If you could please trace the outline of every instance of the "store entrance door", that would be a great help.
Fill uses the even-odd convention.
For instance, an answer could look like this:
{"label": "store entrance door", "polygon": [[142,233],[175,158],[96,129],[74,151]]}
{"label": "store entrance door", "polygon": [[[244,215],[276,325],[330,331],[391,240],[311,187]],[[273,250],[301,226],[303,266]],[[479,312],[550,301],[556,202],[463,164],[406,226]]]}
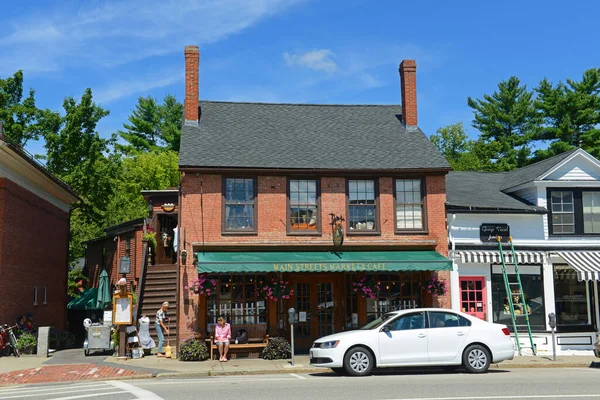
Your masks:
{"label": "store entrance door", "polygon": [[300,351],[305,352],[310,348],[315,340],[320,337],[335,333],[337,324],[336,317],[337,304],[335,291],[336,287],[334,277],[329,275],[314,277],[297,277],[294,283],[294,287],[293,306],[298,313],[299,321],[294,325],[295,343],[295,348]]}
{"label": "store entrance door", "polygon": [[461,312],[462,311],[485,321],[487,316],[486,309],[486,298],[485,277],[481,276],[476,277],[460,277]]}

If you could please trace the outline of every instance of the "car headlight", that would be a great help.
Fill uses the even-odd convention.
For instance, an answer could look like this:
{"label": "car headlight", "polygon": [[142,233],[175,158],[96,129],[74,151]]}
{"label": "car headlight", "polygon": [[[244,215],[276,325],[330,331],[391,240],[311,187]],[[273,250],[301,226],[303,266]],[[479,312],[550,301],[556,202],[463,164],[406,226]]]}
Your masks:
{"label": "car headlight", "polygon": [[329,342],[324,342],[320,344],[320,348],[325,349],[327,349],[336,348],[339,343],[339,341],[327,341]]}

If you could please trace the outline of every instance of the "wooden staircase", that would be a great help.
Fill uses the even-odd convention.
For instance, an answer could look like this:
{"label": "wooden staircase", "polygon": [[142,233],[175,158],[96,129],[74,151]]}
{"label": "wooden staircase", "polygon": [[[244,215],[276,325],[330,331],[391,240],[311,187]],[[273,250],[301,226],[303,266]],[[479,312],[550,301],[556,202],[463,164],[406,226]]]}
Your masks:
{"label": "wooden staircase", "polygon": [[[170,332],[170,344],[173,350],[176,348],[177,328],[177,287],[178,283],[177,278],[177,265],[173,264],[165,264],[161,265],[150,265],[146,267],[145,280],[141,300],[139,316],[145,315],[150,318],[150,334],[158,346],[158,337],[154,325],[156,317],[156,313],[165,301],[169,301],[169,309],[167,313],[169,320],[165,324]],[[165,334],[165,346],[167,343],[167,337]]]}

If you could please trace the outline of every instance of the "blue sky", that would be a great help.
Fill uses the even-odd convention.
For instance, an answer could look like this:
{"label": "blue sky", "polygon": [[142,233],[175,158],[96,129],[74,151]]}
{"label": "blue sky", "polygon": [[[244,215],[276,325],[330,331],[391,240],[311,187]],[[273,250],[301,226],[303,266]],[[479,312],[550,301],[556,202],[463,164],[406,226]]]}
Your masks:
{"label": "blue sky", "polygon": [[[85,1],[27,1],[27,7],[2,6],[0,41],[0,77],[11,75],[18,69],[24,70],[26,86],[36,89],[38,106],[59,111],[65,96],[80,97],[86,87],[91,87],[97,101],[112,113],[99,124],[99,132],[105,137],[121,128],[139,96],[152,96],[160,99],[170,92],[183,101],[184,45],[199,45],[201,50],[200,98],[215,100],[320,103],[360,103],[387,104],[400,103],[398,65],[401,60],[411,58],[417,61],[417,76],[419,125],[429,136],[442,126],[463,120],[472,138],[478,134],[471,126],[472,113],[466,104],[467,96],[479,97],[494,90],[500,80],[516,75],[531,88],[545,76],[555,82],[569,78],[579,78],[585,69],[599,66],[599,40],[592,18],[600,11],[597,2],[519,1],[488,2],[484,1],[407,1],[213,0],[176,2],[167,0]],[[32,143],[27,147],[33,154],[44,151],[39,143]]]}

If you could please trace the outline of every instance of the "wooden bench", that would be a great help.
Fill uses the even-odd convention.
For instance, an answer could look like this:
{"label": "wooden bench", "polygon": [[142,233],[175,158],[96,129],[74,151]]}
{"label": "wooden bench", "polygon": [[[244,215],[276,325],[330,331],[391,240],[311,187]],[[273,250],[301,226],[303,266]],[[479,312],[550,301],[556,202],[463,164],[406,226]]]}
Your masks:
{"label": "wooden bench", "polygon": [[[250,352],[253,350],[261,350],[267,346],[270,337],[266,333],[266,324],[252,324],[250,325],[239,325],[231,326],[231,338],[230,342],[229,353],[242,352]],[[216,345],[214,340],[215,332],[215,326],[213,325],[210,331],[210,359],[213,360],[218,354],[218,345]],[[237,335],[237,331],[242,328],[247,330],[248,336],[248,344],[235,344],[235,339]]]}

